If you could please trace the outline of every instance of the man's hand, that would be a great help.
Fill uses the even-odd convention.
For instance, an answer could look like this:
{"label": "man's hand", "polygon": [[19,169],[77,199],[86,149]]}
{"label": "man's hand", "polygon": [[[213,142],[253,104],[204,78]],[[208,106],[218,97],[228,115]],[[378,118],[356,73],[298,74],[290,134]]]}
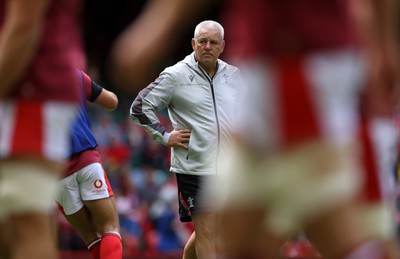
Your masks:
{"label": "man's hand", "polygon": [[189,143],[190,136],[191,134],[191,130],[189,129],[185,129],[181,130],[172,130],[174,131],[170,132],[170,136],[168,141],[167,146],[172,147],[181,147],[185,149],[188,149],[188,147],[187,143]]}

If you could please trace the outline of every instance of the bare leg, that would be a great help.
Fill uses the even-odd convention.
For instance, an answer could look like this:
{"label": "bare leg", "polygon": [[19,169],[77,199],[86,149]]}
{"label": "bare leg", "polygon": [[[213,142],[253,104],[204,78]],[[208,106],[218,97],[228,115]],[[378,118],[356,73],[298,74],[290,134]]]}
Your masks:
{"label": "bare leg", "polygon": [[280,250],[286,239],[275,236],[268,232],[263,225],[263,222],[266,214],[265,209],[261,208],[244,206],[234,206],[232,205],[219,214],[220,216],[220,220],[218,226],[219,231],[218,233],[221,239],[220,247],[223,255],[229,258],[244,258],[252,256],[258,256],[261,258],[280,258]]}
{"label": "bare leg", "polygon": [[10,248],[7,242],[7,240],[5,236],[6,232],[5,234],[3,223],[1,221],[0,223],[0,257],[1,259],[10,258]]}
{"label": "bare leg", "polygon": [[96,227],[93,222],[91,213],[90,212],[86,206],[85,205],[82,209],[75,213],[71,215],[64,215],[65,217],[68,221],[74,228],[79,234],[85,243],[87,245],[88,245],[93,241],[99,237],[99,233],[97,231]]}
{"label": "bare leg", "polygon": [[[56,180],[54,176],[59,174],[62,168],[61,164],[56,163],[40,158],[20,157],[22,158],[1,161],[1,168],[5,182],[10,188],[6,194],[4,202],[10,205],[14,204],[17,207],[10,207],[8,213],[3,216],[0,225],[0,246],[1,250],[0,255],[6,258],[20,259],[24,258],[41,259],[53,259],[58,258],[57,248],[54,239],[54,219],[51,210],[51,202],[53,194],[51,191],[55,185]],[[33,196],[36,200],[30,200]],[[17,190],[18,194],[12,191]],[[38,205],[33,205],[37,201]],[[13,197],[8,200],[7,197]],[[42,204],[45,207],[41,208]]]}
{"label": "bare leg", "polygon": [[197,259],[195,244],[195,231],[194,231],[187,242],[184,248],[183,255],[182,259]]}
{"label": "bare leg", "polygon": [[[311,223],[306,225],[305,232],[307,237],[313,242],[323,257],[328,259],[333,258],[342,258],[347,253],[369,238],[363,230],[360,221],[361,216],[360,211],[360,206],[354,201],[349,201],[348,203],[338,207],[313,220]],[[346,230],[346,235],[343,235],[343,230]]]}
{"label": "bare leg", "polygon": [[216,258],[216,215],[210,213],[208,214],[204,214],[193,216],[192,217],[196,233],[194,237],[195,243],[195,247],[197,258],[202,259],[212,259]]}
{"label": "bare leg", "polygon": [[89,201],[83,201],[91,213],[92,215],[93,221],[101,235],[108,232],[115,232],[119,233],[120,231],[118,213],[114,197],[109,197],[109,198],[97,200]]}
{"label": "bare leg", "polygon": [[78,212],[71,215],[64,215],[68,221],[78,232],[81,236],[85,243],[88,244],[98,237],[98,235],[101,235],[107,232],[120,232],[119,225],[118,215],[115,203],[115,199],[112,197],[103,199],[90,201],[85,201],[85,206],[80,210]]}
{"label": "bare leg", "polygon": [[53,259],[58,258],[56,247],[53,240],[53,233],[51,228],[52,220],[49,215],[37,213],[26,213],[23,215],[11,215],[7,221],[2,225],[3,237],[6,237],[8,241],[7,243],[10,250],[11,258],[16,259],[22,259],[26,258],[37,259]]}

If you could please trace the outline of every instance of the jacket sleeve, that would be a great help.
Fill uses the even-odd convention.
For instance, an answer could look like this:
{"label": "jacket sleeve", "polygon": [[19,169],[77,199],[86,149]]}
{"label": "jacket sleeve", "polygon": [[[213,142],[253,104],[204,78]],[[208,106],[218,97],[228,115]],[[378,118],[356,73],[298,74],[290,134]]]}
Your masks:
{"label": "jacket sleeve", "polygon": [[145,88],[141,90],[131,105],[130,112],[131,117],[136,123],[144,128],[144,129],[155,142],[159,144],[167,145],[169,137],[169,134],[166,130],[165,126],[161,124],[156,114],[159,111],[168,106],[171,100],[174,89],[173,79],[169,73],[162,72],[157,79]]}

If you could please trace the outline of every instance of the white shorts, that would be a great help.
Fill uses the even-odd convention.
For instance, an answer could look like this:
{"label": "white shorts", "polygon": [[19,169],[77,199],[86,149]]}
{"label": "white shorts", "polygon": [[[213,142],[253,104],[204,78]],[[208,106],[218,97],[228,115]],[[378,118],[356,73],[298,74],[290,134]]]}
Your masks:
{"label": "white shorts", "polygon": [[113,192],[104,169],[100,163],[93,163],[85,167],[84,167],[73,174],[59,181],[57,192],[55,198],[59,205],[62,207],[65,214],[70,215],[75,213],[81,209],[84,205],[83,201],[97,200],[113,196]]}
{"label": "white shorts", "polygon": [[69,103],[55,102],[46,102],[27,100],[18,100],[14,101],[0,101],[0,159],[20,155],[27,156],[31,155],[40,156],[53,161],[62,162],[68,157],[70,150],[70,126],[76,115],[78,106]]}
{"label": "white shorts", "polygon": [[393,175],[393,168],[396,163],[397,155],[398,131],[392,121],[388,119],[380,118],[382,119],[376,119],[370,120],[367,126],[371,137],[373,157],[375,158],[377,178],[377,182],[379,185],[381,200],[384,200],[394,202],[396,195],[396,191],[397,185],[395,181],[395,177]]}
{"label": "white shorts", "polygon": [[205,202],[211,201],[216,210],[232,205],[237,206],[264,208],[268,213],[265,223],[267,228],[276,234],[284,236],[294,234],[298,231],[312,218],[322,214],[354,197],[361,191],[362,183],[362,175],[358,164],[353,161],[354,154],[350,146],[337,147],[336,150],[323,143],[313,143],[279,154],[272,154],[268,157],[261,156],[257,158],[253,154],[249,154],[239,151],[235,152],[215,180],[206,186],[211,189],[204,191],[205,197]]}
{"label": "white shorts", "polygon": [[366,215],[365,224],[367,230],[373,235],[391,239],[397,235],[396,230],[396,189],[397,187],[393,173],[393,165],[395,165],[397,154],[398,133],[396,128],[391,120],[382,118],[375,118],[367,123],[363,133],[364,154],[363,163],[365,175],[365,183],[363,189],[363,197],[365,197],[366,206],[364,215]]}
{"label": "white shorts", "polygon": [[57,177],[51,170],[38,166],[32,162],[0,161],[0,220],[11,214],[15,214],[29,212],[37,212],[52,213],[54,208],[54,197],[56,190]]}

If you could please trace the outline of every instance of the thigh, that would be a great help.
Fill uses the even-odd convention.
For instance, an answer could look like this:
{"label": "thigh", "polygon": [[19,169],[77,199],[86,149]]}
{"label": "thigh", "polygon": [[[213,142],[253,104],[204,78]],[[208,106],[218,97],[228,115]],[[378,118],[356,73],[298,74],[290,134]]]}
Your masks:
{"label": "thigh", "polygon": [[[362,221],[363,215],[358,199],[354,199],[345,201],[338,205],[315,216],[304,224],[304,231],[307,237],[315,246],[317,250],[327,258],[339,258],[356,247],[362,242],[373,237],[368,233],[367,228]],[[342,235],[345,228],[346,234]]]}
{"label": "thigh", "polygon": [[4,221],[2,226],[3,236],[7,241],[8,247],[12,258],[56,258],[56,242],[54,242],[54,233],[52,227],[52,216],[38,212],[23,213],[25,214],[12,215],[6,220]]}
{"label": "thigh", "polygon": [[84,201],[85,205],[89,210],[91,214],[93,222],[96,226],[97,230],[102,234],[111,231],[119,231],[119,224],[118,213],[114,196],[98,200]]}
{"label": "thigh", "polygon": [[98,237],[98,233],[95,225],[93,221],[91,213],[87,207],[85,206],[84,206],[76,212],[72,214],[68,215],[64,214],[64,215],[67,220],[74,228],[79,234],[87,245],[89,244]]}
{"label": "thigh", "polygon": [[10,250],[9,243],[6,237],[6,232],[5,234],[3,223],[4,225],[4,223],[0,221],[0,258],[10,258]]}

